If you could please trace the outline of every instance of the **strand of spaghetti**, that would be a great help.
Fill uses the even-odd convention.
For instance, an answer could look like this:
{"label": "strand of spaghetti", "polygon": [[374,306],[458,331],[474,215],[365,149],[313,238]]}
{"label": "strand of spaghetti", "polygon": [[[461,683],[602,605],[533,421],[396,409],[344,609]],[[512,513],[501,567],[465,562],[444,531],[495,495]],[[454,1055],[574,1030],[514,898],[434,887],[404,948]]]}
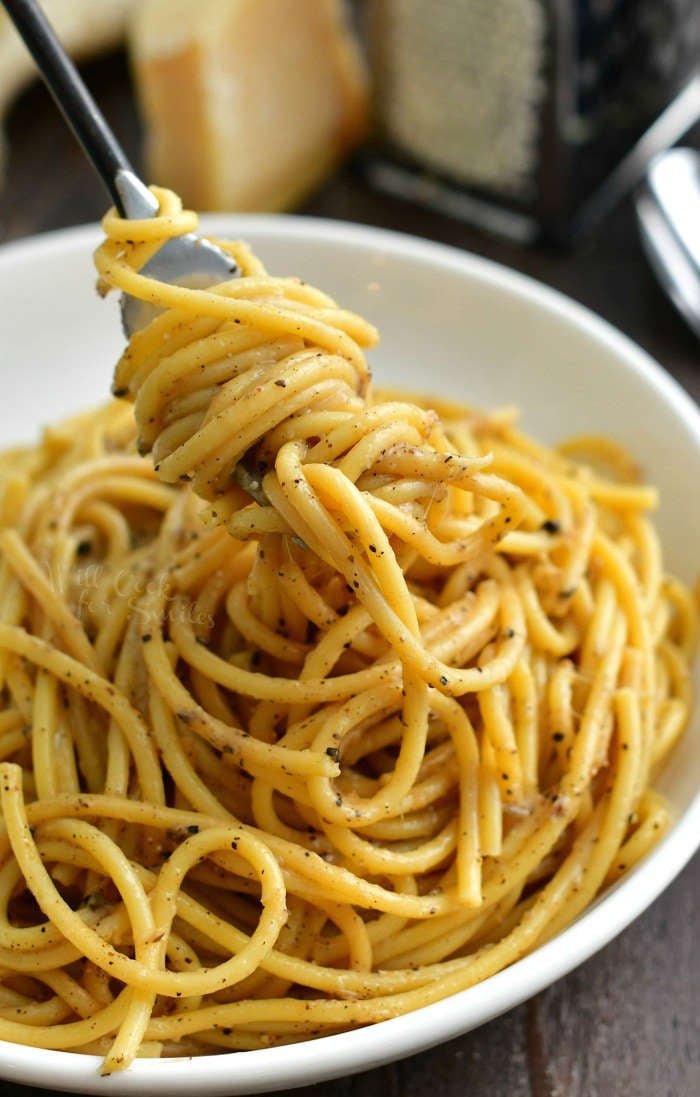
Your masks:
{"label": "strand of spaghetti", "polygon": [[290,774],[334,776],[338,768],[328,756],[316,753],[291,751],[285,747],[265,743],[255,739],[241,729],[225,723],[205,711],[179,682],[173,673],[161,638],[154,637],[148,648],[146,659],[152,682],[165,702],[173,706],[179,720],[201,736],[217,749],[228,755],[237,755],[243,767],[251,773],[264,776],[271,767]]}
{"label": "strand of spaghetti", "polygon": [[[362,551],[374,581],[391,603],[395,613],[415,637],[418,633],[418,622],[414,605],[407,587],[404,575],[392,550],[388,539],[380,524],[367,506],[363,497],[339,469],[306,463],[303,467],[303,472],[310,489],[331,516],[335,511],[352,530],[355,547],[349,539],[347,547]],[[341,571],[354,586],[356,582],[353,572],[341,567]],[[349,563],[354,563],[354,553],[350,551],[347,557]],[[361,594],[358,589],[358,598],[363,601]],[[337,556],[333,562],[337,565]]]}
{"label": "strand of spaghetti", "polygon": [[570,916],[574,917],[586,907],[599,889],[623,840],[629,824],[629,817],[635,808],[638,792],[638,774],[642,760],[641,723],[638,700],[630,688],[616,691],[614,703],[619,723],[617,748],[615,762],[616,771],[609,791],[599,804],[597,810],[604,811],[604,816],[599,831],[584,862],[580,875],[567,901],[566,915],[561,911],[552,920],[546,931],[546,937],[550,938],[561,929]]}
{"label": "strand of spaghetti", "polygon": [[[522,651],[525,633],[522,627],[514,627],[509,621],[506,626],[512,633],[501,645],[499,654],[487,666],[463,670],[446,664],[430,655],[408,632],[397,614],[378,589],[367,567],[352,554],[352,546],[333,519],[320,508],[315,497],[306,486],[304,476],[294,474],[303,470],[303,466],[293,463],[285,474],[286,489],[294,499],[294,508],[286,506],[286,497],[278,493],[271,476],[265,478],[264,487],[272,503],[296,530],[295,514],[300,513],[306,518],[306,529],[320,530],[306,542],[321,558],[339,563],[337,568],[365,606],[395,652],[400,652],[404,663],[413,666],[428,684],[450,695],[459,696],[469,692],[475,692],[507,677]],[[502,593],[503,615],[522,625],[522,617],[519,601],[513,592],[505,588]]]}
{"label": "strand of spaghetti", "polygon": [[647,780],[651,764],[653,733],[653,710],[651,702],[654,690],[655,666],[648,622],[644,616],[642,596],[637,578],[619,548],[612,543],[611,539],[598,530],[593,538],[592,552],[604,561],[606,573],[615,586],[621,607],[628,621],[630,642],[641,650],[643,659],[643,684],[640,693],[642,703],[641,710],[642,729],[643,733],[641,745],[645,760],[642,779]]}
{"label": "strand of spaghetti", "polygon": [[[375,688],[383,682],[392,680],[396,673],[396,664],[385,663],[360,672],[342,675],[337,678],[307,679],[302,682],[252,671],[231,664],[197,642],[186,615],[177,612],[178,603],[175,599],[170,621],[172,639],[185,660],[218,683],[245,696],[284,703],[327,703],[342,699],[352,693],[362,689]],[[175,677],[166,670],[162,651],[156,642],[155,647],[148,646],[145,657],[153,678],[157,672],[168,678],[167,696],[173,699],[189,696]],[[326,760],[324,768],[327,773],[332,773]]]}
{"label": "strand of spaghetti", "polygon": [[[146,970],[154,970],[160,958],[157,948],[155,923],[146,894],[130,864],[109,840],[103,833],[82,821],[70,820],[57,820],[46,824],[42,831],[51,837],[77,844],[90,853],[98,863],[108,869],[111,878],[119,889],[128,912],[136,959]],[[114,1042],[103,1063],[102,1073],[106,1074],[133,1060],[143,1039],[155,1002],[155,992],[149,987],[130,987],[126,993],[127,1007]],[[39,894],[46,895],[46,889],[39,883]],[[92,961],[100,964],[93,952]],[[108,959],[106,970],[112,965]]]}
{"label": "strand of spaghetti", "polygon": [[9,1008],[5,1007],[0,1009],[0,1017],[13,1021],[13,1014],[22,1017],[22,1024],[32,1027],[42,1025],[59,1025],[68,1018],[75,1015],[74,1009],[64,1000],[60,996],[56,995],[40,1003],[27,998],[23,998],[18,995],[15,1004]]}
{"label": "strand of spaghetti", "polygon": [[[148,790],[151,771],[150,765],[156,766],[152,743],[139,714],[111,684],[84,666],[37,638],[29,635],[25,630],[0,624],[0,646],[21,655],[54,674],[66,684],[76,689],[89,700],[95,701],[111,714],[126,736],[135,762],[140,771],[143,790]],[[328,757],[298,756],[285,751],[281,756],[291,772],[325,772],[332,776],[336,769]],[[241,755],[264,766],[266,758],[280,754],[277,750],[249,739],[241,749]],[[219,724],[192,703],[192,698],[183,690],[185,698],[185,712],[192,713],[192,723],[202,720],[206,726]],[[222,733],[227,744],[238,729],[224,727]],[[154,682],[158,681],[160,666],[156,661],[152,674]],[[153,778],[160,784],[160,770],[158,766]],[[147,660],[157,645],[149,645]],[[169,676],[169,665],[165,675]]]}
{"label": "strand of spaghetti", "polygon": [[[98,251],[96,255],[96,266],[100,277],[118,287],[122,292],[146,301],[159,308],[177,310],[222,321],[226,320],[248,325],[274,334],[291,332],[332,353],[336,348],[360,370],[364,369],[364,359],[354,340],[341,329],[283,307],[268,299],[262,303],[246,300],[236,293],[236,283],[222,283],[207,291],[186,289],[172,284],[158,283],[156,290],[152,280],[133,271],[128,264]],[[117,375],[123,385],[121,377],[127,370],[118,368]],[[123,367],[130,365],[128,359]]]}
{"label": "strand of spaghetti", "polygon": [[178,788],[195,810],[215,818],[229,816],[216,796],[198,774],[186,755],[176,729],[175,721],[170,710],[157,690],[152,690],[149,697],[150,712],[156,741],[169,773]]}
{"label": "strand of spaghetti", "polygon": [[636,815],[636,827],[631,835],[620,847],[606,877],[606,882],[611,883],[618,879],[648,853],[661,836],[665,833],[671,822],[671,816],[667,804],[659,794],[650,789],[646,789],[638,803]]}
{"label": "strand of spaghetti", "polygon": [[0,1039],[10,1042],[53,1050],[70,1050],[84,1045],[101,1036],[111,1034],[121,1021],[126,1009],[126,990],[119,995],[113,1002],[88,1018],[77,1021],[62,1020],[61,1023],[39,1024],[30,1024],[0,1017]]}
{"label": "strand of spaghetti", "polygon": [[5,530],[0,533],[0,548],[16,575],[32,595],[42,606],[43,610],[56,631],[57,635],[72,656],[94,671],[99,670],[95,657],[95,653],[80,623],[53,589],[49,580],[34,560],[20,536],[15,530]]}
{"label": "strand of spaghetti", "polygon": [[[73,513],[64,511],[64,520],[67,524],[84,503],[92,499],[98,492],[105,497],[117,499],[124,503],[132,502],[150,506],[157,510],[166,511],[172,501],[172,489],[167,485],[145,476],[139,478],[129,469],[126,475],[111,475],[84,484],[72,495]],[[62,502],[59,497],[57,504]]]}
{"label": "strand of spaghetti", "polygon": [[532,578],[523,567],[515,568],[514,581],[523,606],[530,641],[539,648],[559,658],[569,655],[578,645],[579,635],[574,623],[570,620],[565,622],[563,628],[558,628],[548,617],[538,597]]}
{"label": "strand of spaghetti", "polygon": [[81,663],[20,628],[0,624],[0,647],[12,651],[39,666],[82,694],[87,700],[94,701],[109,713],[120,727],[126,738],[139,775],[140,783],[145,795],[152,791],[156,799],[163,799],[158,790],[162,787],[160,769],[150,737],[140,715],[116,689],[113,685]]}
{"label": "strand of spaghetti", "polygon": [[[337,677],[301,677],[297,681],[250,671],[227,662],[198,642],[182,605],[175,599],[169,621],[172,639],[188,664],[195,667],[208,677],[241,695],[284,703],[328,703],[343,699],[349,695],[394,681],[399,664],[397,659],[388,659],[357,673],[342,674]],[[480,631],[499,609],[499,594],[494,584],[480,583],[475,600],[471,596],[462,604],[471,607],[469,630]],[[517,640],[518,649],[523,645],[523,621],[517,599],[508,597],[506,607],[500,606],[506,643]],[[452,617],[461,611],[459,605],[445,611],[446,631],[452,630],[448,645],[458,637]],[[172,674],[168,689],[168,696],[183,699],[182,685]],[[159,669],[168,674],[160,651],[156,645]],[[153,656],[150,645],[145,654],[146,660]],[[452,656],[448,646],[445,657]],[[508,659],[513,656],[509,648]],[[154,606],[153,617],[157,617]]]}
{"label": "strand of spaghetti", "polygon": [[[402,443],[413,434],[416,438],[430,442],[435,441],[440,424],[436,415],[405,401],[387,401],[364,408],[361,416],[341,415],[329,425],[327,413],[320,422],[324,427],[323,438],[309,448],[307,456],[309,462],[326,464],[339,459],[338,467],[348,479],[356,482],[367,469],[372,467],[382,451],[386,452],[395,436]],[[292,440],[292,423],[286,423],[269,442],[276,452],[287,441]],[[486,455],[473,460],[472,468],[484,468],[492,462],[490,456]]]}
{"label": "strand of spaghetti", "polygon": [[420,551],[422,556],[431,563],[443,567],[453,567],[464,561],[475,564],[479,557],[491,548],[497,535],[503,537],[502,548],[508,547],[503,543],[508,539],[508,546],[512,544],[505,528],[512,522],[512,516],[506,514],[479,523],[476,527],[454,531],[456,536],[448,541],[442,541],[426,527],[425,521],[400,511],[394,501],[389,502],[373,494],[367,501],[384,531],[391,534]]}
{"label": "strand of spaghetti", "polygon": [[0,949],[5,950],[5,955],[15,952],[20,953],[50,953],[57,949],[60,953],[56,966],[68,963],[77,958],[77,954],[71,945],[67,944],[57,929],[52,925],[23,927],[10,924],[9,907],[11,899],[22,879],[22,874],[15,860],[7,859],[0,870]]}
{"label": "strand of spaghetti", "polygon": [[[28,883],[38,901],[64,935],[92,961],[126,983],[153,993],[170,994],[205,993],[213,988],[231,985],[254,969],[273,944],[286,917],[284,881],[278,865],[262,842],[251,834],[233,826],[210,828],[184,841],[160,873],[151,901],[154,913],[130,864],[114,844],[94,827],[75,820],[71,840],[84,847],[105,867],[107,874],[117,885],[125,901],[137,942],[164,935],[174,914],[174,900],[185,872],[201,855],[233,844],[260,877],[262,913],[248,950],[213,969],[179,973],[153,969],[120,953],[92,932],[59,895],[37,854],[24,807],[19,767],[4,762],[0,767],[0,797],[13,851]],[[69,832],[60,822],[52,824],[61,837]]]}
{"label": "strand of spaghetti", "polygon": [[[428,729],[429,701],[428,690],[423,682],[408,671],[403,677],[402,696],[402,716],[403,732],[401,746],[391,774],[377,794],[368,801],[351,795],[349,805],[338,804],[338,793],[325,778],[311,778],[307,784],[311,801],[322,819],[346,827],[351,818],[363,823],[400,813],[406,797],[416,780],[424,754]],[[343,709],[333,723],[326,722],[312,742],[312,749],[326,753],[341,744],[346,730],[343,725]],[[362,713],[355,714],[357,707],[352,702],[344,707],[353,722],[358,718],[362,720]],[[372,709],[381,696],[375,694],[365,700]],[[397,690],[392,690],[396,701]]]}

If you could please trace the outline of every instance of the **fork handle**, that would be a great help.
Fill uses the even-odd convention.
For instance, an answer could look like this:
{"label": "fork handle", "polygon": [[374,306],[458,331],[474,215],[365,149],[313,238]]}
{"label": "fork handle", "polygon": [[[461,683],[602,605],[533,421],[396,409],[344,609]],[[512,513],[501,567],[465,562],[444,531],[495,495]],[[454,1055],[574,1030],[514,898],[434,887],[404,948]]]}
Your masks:
{"label": "fork handle", "polygon": [[104,184],[119,213],[126,217],[151,217],[158,211],[158,202],[134,172],[124,152],[36,0],[2,0],[3,5],[35,61],[44,80],[61,112]]}

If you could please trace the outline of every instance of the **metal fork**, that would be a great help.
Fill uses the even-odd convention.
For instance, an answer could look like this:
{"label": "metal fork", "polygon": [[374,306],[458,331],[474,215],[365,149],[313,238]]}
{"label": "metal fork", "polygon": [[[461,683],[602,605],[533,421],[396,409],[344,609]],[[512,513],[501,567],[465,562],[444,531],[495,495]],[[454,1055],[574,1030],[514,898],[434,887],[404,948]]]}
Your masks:
{"label": "metal fork", "polygon": [[[101,179],[121,216],[131,219],[145,219],[158,215],[158,201],[136,173],[38,4],[33,0],[2,0],[3,5],[37,64],[40,72],[63,115]],[[164,282],[203,288],[239,275],[240,271],[232,257],[206,239],[191,233],[167,241],[142,269],[142,273]],[[127,337],[144,326],[155,314],[154,306],[123,294],[121,306],[123,327]]]}

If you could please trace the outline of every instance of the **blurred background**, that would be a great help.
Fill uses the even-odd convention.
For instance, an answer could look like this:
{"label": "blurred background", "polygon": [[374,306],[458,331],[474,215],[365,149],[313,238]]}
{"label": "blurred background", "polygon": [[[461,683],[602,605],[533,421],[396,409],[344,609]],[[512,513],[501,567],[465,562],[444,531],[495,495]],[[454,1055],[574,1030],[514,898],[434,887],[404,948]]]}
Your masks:
{"label": "blurred background", "polygon": [[[544,281],[594,309],[647,350],[700,400],[699,342],[659,286],[641,245],[633,198],[652,157],[675,143],[700,148],[700,0],[227,0],[43,0],[46,9],[134,165],[147,180],[175,188],[196,209],[287,211],[377,225],[438,240],[489,257]],[[493,1097],[582,1097],[594,1094],[687,1097],[700,1093],[699,951],[696,942],[700,865],[697,858],[657,903],[621,937],[580,970],[501,1019],[420,1059],[303,1092],[342,1095],[486,1094]],[[34,72],[32,63],[0,10],[0,243],[101,218],[107,204],[101,187]],[[8,1097],[31,1092],[9,1082]]]}

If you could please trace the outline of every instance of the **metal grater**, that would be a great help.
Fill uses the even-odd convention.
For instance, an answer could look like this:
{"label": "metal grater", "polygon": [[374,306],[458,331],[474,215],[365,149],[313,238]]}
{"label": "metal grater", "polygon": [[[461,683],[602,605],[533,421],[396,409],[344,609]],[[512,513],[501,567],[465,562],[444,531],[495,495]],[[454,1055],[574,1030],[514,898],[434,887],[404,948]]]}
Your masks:
{"label": "metal grater", "polygon": [[[594,220],[617,196],[640,176],[649,157],[681,136],[700,114],[697,94],[686,94],[681,106],[673,106],[700,62],[700,0],[365,0],[360,11],[374,88],[374,140],[362,163],[375,185],[524,241],[544,235],[565,240]],[[636,147],[655,122],[670,109],[672,116],[634,155]]]}

